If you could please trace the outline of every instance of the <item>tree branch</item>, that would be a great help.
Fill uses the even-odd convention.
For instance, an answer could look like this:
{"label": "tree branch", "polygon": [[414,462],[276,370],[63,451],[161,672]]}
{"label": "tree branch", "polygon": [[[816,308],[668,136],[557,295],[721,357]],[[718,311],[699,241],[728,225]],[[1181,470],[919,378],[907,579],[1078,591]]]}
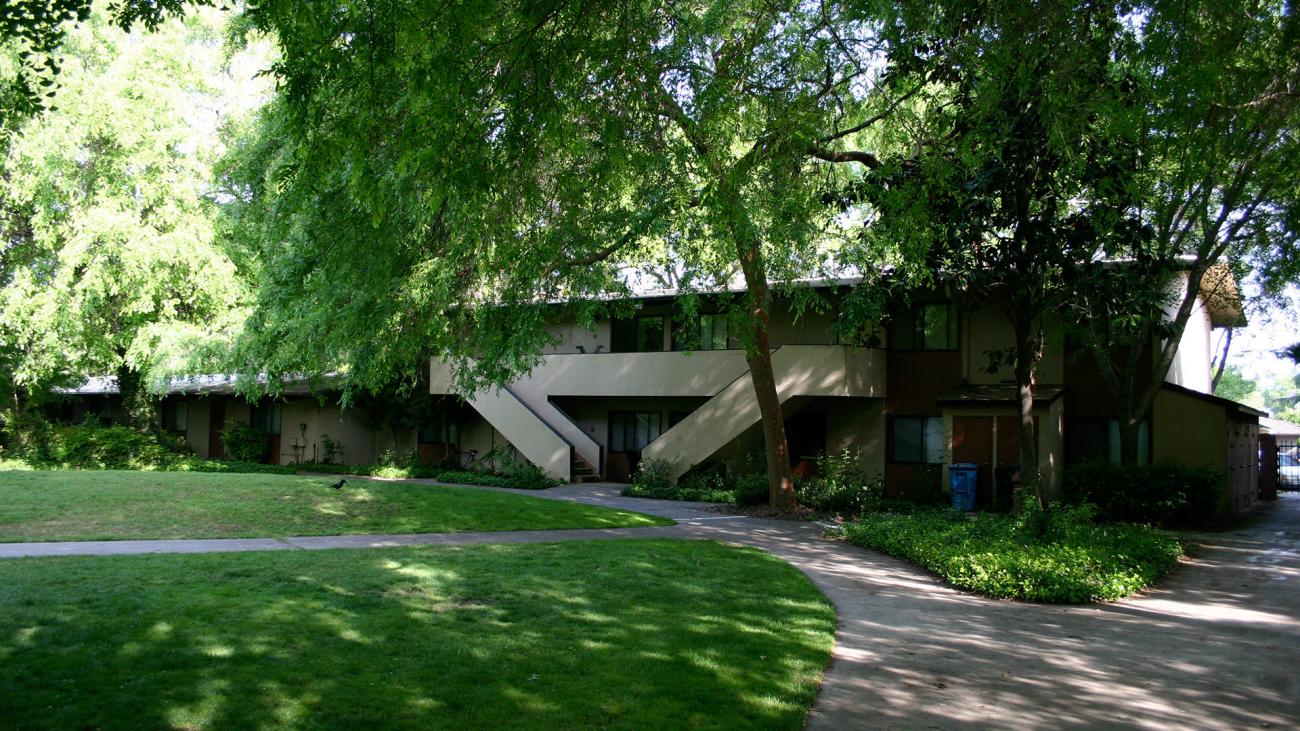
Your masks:
{"label": "tree branch", "polygon": [[872,152],[854,150],[844,151],[832,151],[817,147],[812,147],[809,152],[811,156],[827,162],[836,163],[858,162],[873,170],[882,166],[878,157]]}

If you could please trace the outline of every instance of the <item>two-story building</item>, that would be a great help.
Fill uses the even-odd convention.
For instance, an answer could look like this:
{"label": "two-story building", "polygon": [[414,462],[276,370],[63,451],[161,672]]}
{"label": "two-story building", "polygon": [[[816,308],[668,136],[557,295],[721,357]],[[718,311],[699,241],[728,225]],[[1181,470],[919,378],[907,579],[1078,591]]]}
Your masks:
{"label": "two-story building", "polygon": [[[286,464],[307,461],[371,462],[386,450],[414,453],[427,462],[506,453],[532,462],[559,479],[629,480],[641,459],[667,459],[677,474],[715,461],[738,465],[762,449],[759,414],[745,357],[722,306],[728,294],[708,298],[695,321],[683,328],[673,292],[651,292],[638,297],[635,317],[599,320],[591,331],[569,322],[553,326],[554,342],[533,371],[503,388],[456,395],[449,365],[435,358],[429,363],[429,394],[428,424],[403,430],[385,429],[303,384],[288,384],[280,398],[250,405],[234,395],[231,383],[211,378],[180,382],[164,403],[163,421],[203,456],[224,456],[218,433],[229,419],[253,424],[267,432],[270,460]],[[1012,331],[1003,314],[989,307],[962,307],[941,293],[919,294],[847,343],[839,330],[836,303],[851,281],[822,282],[826,308],[798,313],[778,300],[771,328],[772,358],[794,463],[803,471],[818,454],[858,449],[867,472],[883,480],[889,493],[899,495],[942,489],[949,463],[979,464],[980,502],[1005,501],[994,477],[1019,461],[1016,395],[1010,368],[991,368],[991,354],[1011,347]],[[1140,438],[1141,460],[1170,460],[1215,468],[1230,475],[1232,508],[1245,507],[1253,498],[1257,476],[1257,411],[1211,395],[1211,341],[1214,328],[1244,325],[1239,298],[1221,292],[1199,302]],[[1064,467],[1080,459],[1118,455],[1118,409],[1089,352],[1069,343],[1061,323],[1049,320],[1037,373],[1036,432],[1040,473],[1049,492],[1059,488]]]}

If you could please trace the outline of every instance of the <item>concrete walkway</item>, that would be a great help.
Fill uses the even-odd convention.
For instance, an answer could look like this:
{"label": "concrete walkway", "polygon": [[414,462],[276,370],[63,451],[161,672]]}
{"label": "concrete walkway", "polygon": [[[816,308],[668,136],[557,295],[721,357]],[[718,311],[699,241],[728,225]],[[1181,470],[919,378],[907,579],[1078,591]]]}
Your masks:
{"label": "concrete walkway", "polygon": [[820,525],[719,515],[701,505],[620,498],[615,485],[570,485],[542,492],[503,491],[635,510],[675,518],[677,526],[625,529],[195,541],[127,541],[49,544],[0,544],[0,556],[129,553],[169,551],[275,550],[640,537],[706,538],[759,547],[799,567],[834,602],[839,618],[835,651],[820,694],[807,722],[810,729],[983,727],[1288,728],[1300,726],[1300,510],[1300,495],[1288,495],[1265,509],[1251,525],[1232,532],[1199,536],[1205,547],[1154,592],[1125,602],[1081,607],[1059,607],[982,599],[950,589],[906,563],[820,537]]}

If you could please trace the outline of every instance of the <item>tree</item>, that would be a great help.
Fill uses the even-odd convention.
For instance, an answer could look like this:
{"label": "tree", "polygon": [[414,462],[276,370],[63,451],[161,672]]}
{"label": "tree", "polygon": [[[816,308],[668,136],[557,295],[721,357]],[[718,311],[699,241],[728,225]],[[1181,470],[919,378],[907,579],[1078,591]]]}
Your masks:
{"label": "tree", "polygon": [[1137,219],[1143,226],[1131,235],[1109,237],[1106,255],[1127,264],[1086,282],[1080,323],[1107,386],[1120,403],[1121,458],[1127,464],[1136,460],[1138,427],[1149,414],[1198,299],[1235,298],[1235,282],[1249,266],[1259,274],[1266,292],[1279,292],[1296,274],[1300,189],[1294,172],[1300,164],[1300,93],[1300,21],[1291,2],[1232,3],[1155,1],[1137,4],[1131,23],[1139,31],[1124,45],[1118,62],[1131,82],[1133,103],[1101,123],[1130,129],[1140,151],[1128,201],[1114,219]]}
{"label": "tree", "polygon": [[262,135],[232,160],[226,191],[237,201],[231,216],[264,263],[257,305],[239,352],[242,369],[310,373],[339,370],[356,386],[377,385],[420,370],[430,354],[454,360],[465,389],[507,382],[535,364],[557,310],[538,303],[566,299],[564,314],[587,324],[611,309],[606,297],[630,290],[621,272],[651,260],[671,263],[687,292],[725,283],[726,273],[738,267],[747,289],[737,317],[762,417],[773,503],[790,506],[795,498],[768,337],[773,289],[784,289],[809,305],[812,294],[787,284],[818,268],[840,228],[826,190],[879,165],[879,157],[854,145],[919,89],[904,87],[875,65],[883,48],[880,22],[854,3],[765,3],[729,0],[698,6],[667,2],[594,6],[577,3],[469,3],[448,14],[440,3],[395,0],[337,7],[257,6],[247,12],[251,24],[276,34],[281,45],[282,94],[262,120]]}
{"label": "tree", "polygon": [[[1114,83],[1111,59],[1123,37],[1118,4],[1105,2],[990,3],[973,6],[961,2],[938,6],[942,21],[934,27],[904,27],[893,54],[920,74],[938,74],[945,82],[898,120],[911,134],[916,155],[884,170],[865,189],[878,215],[868,224],[867,241],[904,241],[903,247],[925,250],[928,269],[924,279],[952,288],[959,299],[991,304],[1003,312],[1015,336],[1009,352],[996,353],[991,367],[1010,366],[1014,372],[1019,408],[1020,468],[1024,487],[1042,504],[1033,410],[1037,365],[1044,347],[1044,323],[1071,295],[1071,273],[1080,262],[1090,261],[1099,244],[1095,232],[1108,211],[1075,204],[1081,197],[1111,193],[1115,172],[1131,152],[1124,139],[1093,123],[1122,101],[1122,89]],[[907,60],[917,55],[931,60],[919,65]]]}
{"label": "tree", "polygon": [[1245,403],[1255,394],[1258,384],[1244,375],[1240,367],[1233,365],[1225,368],[1222,372],[1222,376],[1214,389],[1214,395],[1229,399],[1241,403]]}
{"label": "tree", "polygon": [[0,182],[0,214],[6,233],[3,252],[4,294],[0,302],[0,347],[11,367],[13,401],[58,380],[108,372],[116,374],[130,424],[147,425],[150,412],[145,386],[159,386],[172,371],[185,370],[197,346],[237,320],[241,285],[230,260],[215,246],[212,221],[216,210],[210,187],[214,131],[215,91],[207,81],[220,75],[222,60],[218,42],[220,15],[200,14],[146,36],[116,30],[102,13],[69,32],[64,40],[59,107],[31,120],[11,136]]}
{"label": "tree", "polygon": [[[69,30],[89,21],[92,15],[92,0],[7,0],[0,8],[0,145],[27,120],[52,107],[51,101],[57,95],[58,81],[62,69],[63,45]],[[169,17],[180,15],[185,4],[210,5],[212,0],[116,0],[109,8],[113,22],[126,31],[138,23],[153,31]],[[101,22],[110,16],[101,13]]]}

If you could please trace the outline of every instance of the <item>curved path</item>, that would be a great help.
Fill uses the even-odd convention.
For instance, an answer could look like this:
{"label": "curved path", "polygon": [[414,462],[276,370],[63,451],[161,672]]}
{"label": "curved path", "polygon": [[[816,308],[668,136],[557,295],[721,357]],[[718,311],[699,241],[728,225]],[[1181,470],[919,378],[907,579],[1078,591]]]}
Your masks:
{"label": "curved path", "polygon": [[655,536],[714,539],[761,548],[801,568],[834,603],[839,616],[835,650],[818,699],[807,721],[809,729],[998,727],[1287,728],[1300,726],[1300,509],[1300,495],[1290,495],[1265,508],[1251,524],[1236,531],[1198,536],[1204,547],[1158,589],[1134,599],[1112,604],[1062,607],[988,600],[951,589],[904,562],[823,538],[818,524],[756,519],[708,512],[703,505],[622,498],[616,485],[585,484],[523,494],[630,509],[677,519],[677,526],[624,529],[194,541],[120,541],[93,543],[0,544],[0,556],[301,549],[455,543],[540,541]]}

